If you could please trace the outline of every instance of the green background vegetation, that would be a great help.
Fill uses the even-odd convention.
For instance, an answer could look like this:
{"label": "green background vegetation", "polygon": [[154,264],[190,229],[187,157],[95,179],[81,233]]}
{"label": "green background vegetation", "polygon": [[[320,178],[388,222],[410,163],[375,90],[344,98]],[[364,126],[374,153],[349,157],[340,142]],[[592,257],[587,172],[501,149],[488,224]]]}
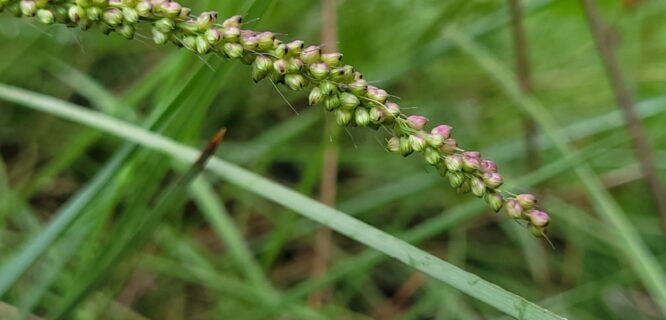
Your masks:
{"label": "green background vegetation", "polygon": [[[216,156],[316,199],[324,146],[331,142],[322,133],[324,110],[307,106],[307,95],[281,90],[300,114],[296,115],[269,82],[252,83],[248,66],[210,56],[207,64],[189,51],[155,47],[149,39],[126,40],[118,36],[55,26],[47,27],[2,13],[0,19],[0,209],[0,292],[14,273],[17,278],[0,300],[0,319],[18,308],[47,318],[62,315],[77,319],[201,319],[312,318],[481,319],[502,317],[499,311],[362,244],[335,232],[331,268],[322,281],[310,278],[313,236],[319,224],[299,215],[320,209],[269,186],[241,185],[229,168],[205,172],[198,180],[190,179],[183,149],[131,147],[145,137],[121,138],[102,132],[92,119],[69,122],[54,116],[53,102],[35,112],[42,94],[98,111],[198,149],[222,126],[229,131]],[[358,68],[369,80],[399,96],[404,112],[426,115],[434,123],[450,124],[462,148],[478,150],[497,162],[511,191],[537,193],[553,219],[549,232],[555,250],[504,215],[491,213],[482,201],[457,193],[416,155],[405,159],[383,150],[384,133],[352,128],[341,134],[338,209],[548,309],[570,319],[662,319],[658,303],[648,293],[666,289],[663,267],[666,248],[658,214],[638,167],[579,1],[523,1],[529,53],[535,92],[531,98],[516,93],[512,42],[506,1],[434,1],[374,0],[338,2],[339,44],[345,62]],[[609,23],[623,72],[637,100],[636,107],[649,134],[663,182],[666,178],[666,4],[660,1],[621,2],[600,0],[601,15]],[[221,17],[247,13],[247,28],[283,33],[282,38],[318,43],[321,23],[319,1],[229,1],[185,1],[195,12],[217,10]],[[529,170],[522,142],[524,113],[539,123],[539,169]],[[330,297],[321,309],[307,304],[309,293],[327,287]],[[71,216],[57,235],[46,227],[57,216]],[[568,140],[571,148],[554,147],[553,139]],[[282,196],[294,211],[271,201]],[[591,183],[596,175],[603,185]]]}

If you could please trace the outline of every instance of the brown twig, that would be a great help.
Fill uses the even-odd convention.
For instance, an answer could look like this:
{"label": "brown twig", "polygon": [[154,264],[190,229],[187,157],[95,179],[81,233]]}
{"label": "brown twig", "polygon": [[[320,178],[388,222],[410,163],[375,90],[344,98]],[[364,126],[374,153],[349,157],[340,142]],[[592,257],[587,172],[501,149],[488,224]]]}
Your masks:
{"label": "brown twig", "polygon": [[[516,67],[517,80],[522,93],[530,95],[533,91],[533,85],[530,68],[524,29],[523,22],[523,16],[519,0],[508,0],[510,14],[512,19],[512,36]],[[537,127],[535,121],[529,117],[523,116],[524,137],[524,141],[527,163],[530,170],[537,169],[539,162],[536,136]]]}
{"label": "brown twig", "polygon": [[[534,88],[528,54],[523,15],[520,0],[508,0],[508,5],[512,21],[512,36],[515,59],[515,64],[518,86],[524,95],[532,95]],[[539,165],[539,156],[537,142],[537,124],[530,116],[523,116],[522,120],[523,124],[524,142],[527,164],[529,170],[536,170]],[[542,272],[536,272],[535,268],[530,268],[533,278],[543,285],[547,285],[549,274],[546,263]],[[546,255],[542,247],[539,247],[539,255],[545,257]]]}
{"label": "brown twig", "polygon": [[193,165],[197,167],[203,168],[208,159],[214,154],[217,148],[224,138],[226,134],[226,128],[221,128],[223,129],[218,130],[212,139],[208,142],[207,146],[203,149],[201,154]]}
{"label": "brown twig", "polygon": [[[328,117],[325,119],[324,136],[324,148],[322,170],[320,188],[320,201],[325,204],[330,206],[334,206],[337,190],[338,156],[339,151],[336,139],[339,135],[339,128],[333,119]],[[322,52],[337,52],[337,23],[336,0],[321,0],[322,35],[321,36],[323,45]],[[322,227],[316,233],[314,243],[314,254],[312,270],[312,277],[316,278],[324,276],[327,271],[331,253],[331,232],[329,228]],[[322,305],[326,297],[330,295],[330,289],[313,292],[309,297],[309,302],[312,307],[317,308]]]}
{"label": "brown twig", "polygon": [[633,98],[625,82],[616,58],[613,46],[609,43],[606,30],[600,17],[594,0],[581,0],[583,4],[584,9],[590,29],[598,50],[600,57],[603,62],[616,101],[623,113],[630,136],[633,148],[648,186],[654,198],[661,216],[662,227],[666,230],[666,194],[662,185],[658,177],[651,148],[648,142],[645,130],[634,108]]}

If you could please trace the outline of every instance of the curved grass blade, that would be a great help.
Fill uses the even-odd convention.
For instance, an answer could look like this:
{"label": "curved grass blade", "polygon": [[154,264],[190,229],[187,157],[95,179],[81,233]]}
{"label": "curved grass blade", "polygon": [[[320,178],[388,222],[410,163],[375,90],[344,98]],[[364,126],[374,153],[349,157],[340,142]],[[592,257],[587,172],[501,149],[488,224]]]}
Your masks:
{"label": "curved grass blade", "polygon": [[152,234],[152,230],[160,223],[164,216],[186,199],[185,192],[190,183],[204,170],[206,163],[211,157],[224,137],[226,130],[220,130],[198,156],[189,170],[177,180],[172,183],[164,190],[156,201],[155,206],[149,212],[145,213],[145,218],[136,230],[137,232],[129,236],[118,239],[109,247],[107,247],[102,255],[96,259],[97,261],[87,273],[78,282],[83,284],[81,289],[75,291],[72,295],[66,296],[62,307],[52,318],[58,319],[68,314],[85,295],[93,288],[95,284],[102,280],[101,276],[116,264],[120,257],[122,257],[128,249],[136,246]]}
{"label": "curved grass blade", "polygon": [[[39,235],[33,239],[12,259],[0,268],[0,297],[4,296],[6,292],[48,248],[74,220],[78,218],[83,210],[101,191],[110,179],[118,172],[122,165],[136,150],[136,145],[131,144],[122,148],[102,170],[97,174],[95,178],[62,207],[55,215],[54,219],[41,231]],[[178,101],[185,98],[181,97],[183,92],[189,92],[188,87],[198,85],[187,82],[180,90],[175,90],[173,96],[168,97],[164,106],[156,109],[151,118],[147,122],[147,126],[151,128],[159,128],[175,111],[175,106],[179,105]],[[199,67],[199,71],[204,68]]]}
{"label": "curved grass blade", "polygon": [[[599,216],[617,233],[621,247],[627,262],[641,279],[646,288],[660,308],[663,314],[666,314],[666,277],[663,271],[638,234],[619,205],[605,189],[592,169],[585,163],[580,163],[572,168],[578,176],[595,206]],[[498,85],[511,100],[524,112],[533,118],[541,127],[546,135],[560,152],[565,159],[572,159],[575,150],[567,143],[567,139],[559,133],[558,126],[545,107],[536,100],[522,94],[511,77],[511,72],[496,57],[461,33],[452,29],[446,32],[446,36],[452,40],[478,64]]]}
{"label": "curved grass blade", "polygon": [[[375,249],[452,286],[461,291],[511,316],[523,319],[563,319],[563,318],[529,301],[475,275],[467,272],[445,261],[333,208],[328,207],[297,192],[252,173],[240,167],[214,157],[209,163],[207,169],[231,183],[256,194],[293,210],[310,219],[325,225],[357,241]],[[90,110],[86,110],[70,103],[7,85],[0,85],[0,98],[104,131],[124,139],[167,154],[181,161],[192,163],[198,156],[196,149],[184,146],[166,138],[133,125]]]}

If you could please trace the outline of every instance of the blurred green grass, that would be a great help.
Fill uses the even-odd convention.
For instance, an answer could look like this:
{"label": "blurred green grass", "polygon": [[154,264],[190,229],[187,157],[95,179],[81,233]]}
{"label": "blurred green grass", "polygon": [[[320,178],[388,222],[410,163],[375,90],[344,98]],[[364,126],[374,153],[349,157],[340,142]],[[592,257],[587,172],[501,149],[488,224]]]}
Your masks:
{"label": "blurred green grass", "polygon": [[[2,101],[0,111],[0,262],[6,263],[56,215],[67,199],[75,199],[105,169],[116,172],[95,187],[96,192],[55,245],[44,254],[2,300],[18,307],[33,306],[35,314],[50,315],[72,307],[76,318],[126,318],[127,309],[136,317],[175,319],[219,318],[232,313],[240,318],[264,317],[272,302],[267,282],[293,301],[287,311],[300,318],[311,316],[303,297],[322,284],[335,288],[331,303],[317,314],[323,318],[373,318],[413,274],[412,270],[343,237],[335,236],[334,265],[325,279],[309,280],[313,223],[271,203],[209,176],[190,190],[190,200],[174,207],[147,244],[131,247],[100,278],[99,286],[87,289],[103,254],[132,232],[139,232],[140,221],[153,207],[179,169],[169,159],[149,151],[124,147],[126,154],[117,154],[124,142],[92,130]],[[383,152],[380,134],[354,129],[341,137],[340,209],[388,232],[400,236],[457,265],[572,319],[658,319],[661,315],[623,253],[618,235],[596,213],[568,162],[545,140],[541,142],[543,167],[532,173],[526,169],[519,112],[498,86],[467,54],[441,35],[444,28],[457,26],[509,67],[513,59],[504,1],[372,1],[339,3],[340,47],[348,62],[401,97],[401,105],[453,126],[460,143],[496,158],[511,187],[523,192],[538,187],[555,219],[551,234],[557,250],[549,249],[500,216],[495,219],[479,201],[455,193],[418,160],[397,158]],[[310,110],[297,117],[268,83],[251,84],[248,69],[211,58],[212,70],[190,54],[117,37],[56,27],[45,28],[2,14],[0,18],[0,81],[90,107],[136,123],[153,123],[151,129],[186,144],[200,146],[221,126],[230,130],[218,156],[314,197],[321,163],[321,110]],[[591,166],[653,254],[661,260],[666,249],[655,210],[637,172],[625,131],[609,118],[618,113],[577,1],[544,1],[527,12],[526,25],[537,99],[557,121],[565,132],[580,153],[580,166]],[[644,123],[663,166],[666,76],[666,7],[658,1],[641,1],[637,8],[603,1],[604,17],[614,25],[622,65],[629,81],[646,112]],[[498,312],[429,278],[392,315],[413,319],[491,318]],[[279,1],[247,16],[262,18],[249,27],[276,31],[317,44],[320,12],[316,1]],[[246,12],[245,1],[204,1],[193,4],[195,11],[218,10],[222,16]],[[303,94],[284,92],[300,112],[306,109]]]}

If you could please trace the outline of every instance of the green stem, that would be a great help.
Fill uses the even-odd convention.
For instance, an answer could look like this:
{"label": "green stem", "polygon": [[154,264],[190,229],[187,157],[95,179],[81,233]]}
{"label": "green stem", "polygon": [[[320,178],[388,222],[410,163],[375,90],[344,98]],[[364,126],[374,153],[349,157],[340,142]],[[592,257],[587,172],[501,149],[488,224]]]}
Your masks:
{"label": "green stem", "polygon": [[[572,168],[579,178],[593,202],[600,217],[602,217],[619,236],[618,242],[627,262],[642,281],[644,285],[659,306],[663,314],[666,314],[666,278],[657,261],[648,249],[618,204],[604,188],[602,183],[588,164],[582,162]],[[575,150],[567,142],[566,138],[559,131],[555,121],[545,108],[536,99],[523,95],[511,77],[511,72],[486,50],[471,40],[455,30],[449,30],[445,35],[452,40],[489,74],[509,98],[524,112],[533,118],[542,128],[546,135],[565,158],[574,161],[573,157]]]}
{"label": "green stem", "polygon": [[[565,319],[529,301],[494,284],[482,279],[359,220],[246,170],[215,157],[210,159],[206,169],[233,184],[295,211],[304,216],[394,258],[443,282],[511,316],[522,319]],[[89,126],[143,146],[169,155],[178,160],[188,163],[194,162],[200,154],[197,150],[128,123],[96,112],[84,109],[74,104],[7,85],[0,85],[0,95],[2,99],[75,122]]]}

